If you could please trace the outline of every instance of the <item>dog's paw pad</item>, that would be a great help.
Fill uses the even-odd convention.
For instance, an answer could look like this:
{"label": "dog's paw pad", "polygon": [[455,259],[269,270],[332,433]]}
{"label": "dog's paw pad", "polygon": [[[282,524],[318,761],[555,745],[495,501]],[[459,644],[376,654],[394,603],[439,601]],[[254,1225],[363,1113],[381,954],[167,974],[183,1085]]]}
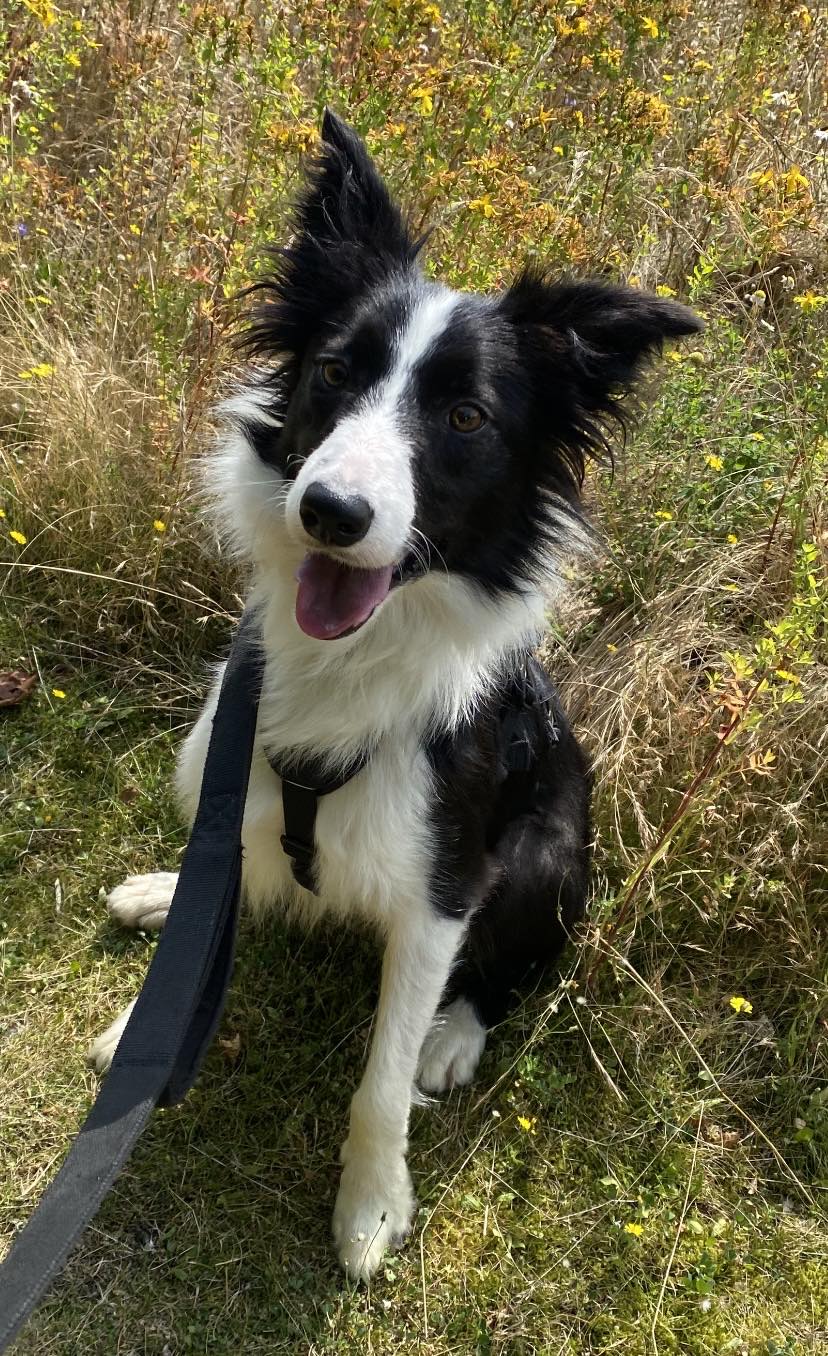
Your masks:
{"label": "dog's paw pad", "polygon": [[486,1042],[486,1029],[480,1021],[470,1003],[464,998],[458,998],[439,1015],[427,1036],[421,1052],[417,1084],[426,1092],[445,1092],[454,1087],[466,1085],[472,1081]]}
{"label": "dog's paw pad", "polygon": [[129,876],[121,885],[114,888],[107,897],[107,907],[111,917],[125,927],[142,930],[156,930],[162,927],[166,919],[177,882],[177,873],[167,872],[156,872],[151,874]]}

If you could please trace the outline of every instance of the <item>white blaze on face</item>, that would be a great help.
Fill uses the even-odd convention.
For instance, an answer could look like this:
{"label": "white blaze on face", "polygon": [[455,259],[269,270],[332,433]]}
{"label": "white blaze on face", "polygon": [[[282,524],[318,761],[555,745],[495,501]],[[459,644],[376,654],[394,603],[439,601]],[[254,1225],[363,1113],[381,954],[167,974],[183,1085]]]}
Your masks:
{"label": "white blaze on face", "polygon": [[357,545],[347,548],[347,559],[355,566],[374,568],[397,563],[407,551],[415,509],[414,480],[412,462],[413,451],[402,426],[400,403],[412,371],[443,331],[459,299],[456,293],[434,288],[417,301],[396,341],[392,370],[333,430],[305,462],[288,496],[285,509],[289,529],[296,542],[312,550],[319,547],[303,529],[299,512],[302,496],[309,485],[317,481],[343,497],[360,496],[369,502],[374,514],[369,532]]}

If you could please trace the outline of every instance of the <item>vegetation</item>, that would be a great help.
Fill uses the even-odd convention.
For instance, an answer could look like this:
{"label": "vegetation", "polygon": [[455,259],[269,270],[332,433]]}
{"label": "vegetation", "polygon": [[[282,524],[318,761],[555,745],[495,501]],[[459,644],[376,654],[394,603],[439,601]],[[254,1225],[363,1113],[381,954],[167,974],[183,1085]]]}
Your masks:
{"label": "vegetation", "polygon": [[596,758],[596,870],[591,922],[560,986],[534,996],[492,1041],[475,1088],[415,1114],[412,1159],[421,1207],[414,1238],[369,1291],[350,1291],[338,1275],[328,1237],[347,1102],[365,1052],[377,968],[370,942],[343,935],[243,934],[236,982],[221,1038],[185,1106],[159,1115],[66,1273],[18,1345],[22,1354],[373,1352],[804,1356],[828,1345],[828,1134],[826,837],[828,360],[826,18],[816,5],[750,0],[307,1],[8,1],[0,18],[3,105],[0,250],[0,667],[36,674],[34,695],[2,713],[0,1227],[6,1240],[31,1211],[95,1091],[82,1051],[141,981],[153,942],[108,924],[98,894],[130,870],[172,866],[182,846],[168,786],[174,746],[204,687],[204,663],[222,651],[242,587],[199,518],[194,465],[210,437],[210,406],[233,357],[225,340],[264,242],[284,235],[285,210],[326,101],[355,122],[419,226],[432,228],[428,268],[459,287],[497,288],[528,253],[681,296],[705,314],[708,332],[692,349],[668,354],[655,377],[653,409],[612,474],[596,468],[588,487],[607,552],[575,576],[567,610],[552,618],[547,656]]}

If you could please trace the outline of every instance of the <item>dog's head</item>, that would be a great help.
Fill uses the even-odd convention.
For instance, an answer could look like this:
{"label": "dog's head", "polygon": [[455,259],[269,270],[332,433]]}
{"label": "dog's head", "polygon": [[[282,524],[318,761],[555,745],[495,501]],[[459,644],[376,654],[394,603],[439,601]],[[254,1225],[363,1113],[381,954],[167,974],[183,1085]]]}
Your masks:
{"label": "dog's head", "polygon": [[606,425],[622,420],[623,405],[646,361],[666,340],[695,332],[701,324],[690,310],[672,301],[604,282],[550,281],[542,271],[529,270],[497,297],[459,293],[423,277],[418,261],[421,242],[414,240],[357,135],[329,111],[323,120],[321,148],[298,207],[292,240],[275,254],[274,274],[258,286],[259,298],[244,339],[266,370],[226,407],[255,455],[261,489],[253,497],[292,550],[298,581],[296,618],[301,629],[317,639],[336,639],[361,627],[397,588],[413,588],[428,570],[461,577],[491,598],[535,586],[580,523],[579,498],[586,456],[606,450]]}

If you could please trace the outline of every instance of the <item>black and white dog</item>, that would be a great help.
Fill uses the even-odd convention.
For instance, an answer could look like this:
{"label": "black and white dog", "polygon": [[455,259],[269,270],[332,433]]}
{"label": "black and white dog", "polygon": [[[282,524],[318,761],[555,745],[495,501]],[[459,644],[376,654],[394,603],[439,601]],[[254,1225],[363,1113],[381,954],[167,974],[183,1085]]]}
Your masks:
{"label": "black and white dog", "polygon": [[[373,923],[385,942],[379,1003],[366,1072],[353,1098],[332,1230],[346,1272],[367,1279],[410,1226],[414,1200],[406,1159],[409,1112],[417,1088],[437,1093],[472,1080],[490,1027],[503,1018],[516,991],[554,959],[585,906],[589,851],[589,778],[585,759],[556,699],[527,659],[544,629],[546,605],[560,578],[560,562],[587,534],[578,501],[586,457],[605,448],[605,435],[646,361],[665,341],[700,329],[697,317],[678,303],[602,282],[553,282],[531,269],[498,296],[463,295],[425,278],[417,265],[419,251],[357,135],[329,112],[290,240],[264,284],[246,338],[259,363],[223,407],[224,434],[210,473],[217,510],[238,551],[252,564],[251,602],[259,613],[265,665],[256,746],[244,822],[244,894],[258,915],[278,906],[308,918],[357,916]],[[279,838],[284,829],[282,787],[274,768],[310,756],[335,775],[356,761],[360,768],[340,789],[319,798],[311,890],[299,884]],[[130,878],[108,897],[111,915],[132,928],[162,926],[177,877],[158,873]],[[176,780],[185,814],[194,815],[218,684],[181,751]],[[107,1068],[126,1020],[126,1013],[92,1046],[95,1065]],[[531,757],[517,770],[509,765],[510,738],[524,744],[530,729]]]}

